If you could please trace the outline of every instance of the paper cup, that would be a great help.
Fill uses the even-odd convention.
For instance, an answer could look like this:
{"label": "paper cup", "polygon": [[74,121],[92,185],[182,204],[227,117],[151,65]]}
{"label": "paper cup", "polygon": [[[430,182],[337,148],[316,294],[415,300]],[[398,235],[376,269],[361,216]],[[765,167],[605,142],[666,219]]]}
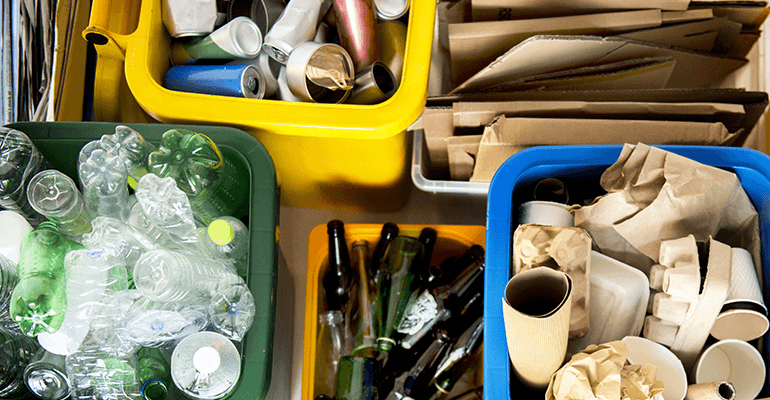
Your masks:
{"label": "paper cup", "polygon": [[727,381],[732,383],[735,389],[735,400],[752,400],[760,393],[764,383],[766,374],[765,364],[759,351],[747,342],[733,339],[720,341],[708,347],[699,358],[693,370],[693,377],[696,384],[718,381]]}
{"label": "paper cup", "polygon": [[622,339],[629,351],[628,360],[630,364],[642,365],[648,363],[657,367],[656,379],[663,381],[664,385],[664,392],[662,393],[664,400],[683,400],[687,392],[688,383],[686,374],[682,363],[673,352],[667,348],[655,342],[641,337],[632,336],[628,336]]}
{"label": "paper cup", "polygon": [[722,311],[717,318],[710,334],[719,340],[732,339],[750,341],[758,338],[765,334],[770,326],[767,316],[767,310],[764,304],[755,268],[751,254],[743,248],[732,248],[732,271],[730,291]]}
{"label": "paper cup", "polygon": [[574,217],[569,211],[567,205],[559,203],[546,201],[530,201],[520,205],[518,212],[518,221],[519,225],[532,223],[542,225],[549,225],[567,227],[574,227]]}
{"label": "paper cup", "polygon": [[572,297],[572,279],[564,273],[547,267],[539,267],[516,274],[507,284],[503,301],[503,313],[509,353],[515,374],[525,386],[535,389],[546,389],[552,376],[563,363],[567,348]]}

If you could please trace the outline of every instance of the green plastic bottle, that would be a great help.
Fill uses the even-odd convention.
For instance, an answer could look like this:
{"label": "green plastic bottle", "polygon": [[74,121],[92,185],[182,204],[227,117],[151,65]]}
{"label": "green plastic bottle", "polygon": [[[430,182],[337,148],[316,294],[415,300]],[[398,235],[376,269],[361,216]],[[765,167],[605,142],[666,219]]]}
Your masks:
{"label": "green plastic bottle", "polygon": [[238,171],[232,163],[224,157],[215,143],[205,135],[182,129],[170,129],[163,134],[159,148],[148,156],[149,171],[162,178],[171,177],[176,181],[177,187],[187,194],[196,218],[207,225],[216,218],[222,216],[236,216],[238,207],[248,203],[248,189],[250,182],[250,174],[246,171]]}
{"label": "green plastic bottle", "polygon": [[399,236],[390,243],[376,280],[377,284],[377,298],[375,306],[375,327],[379,333],[377,340],[379,351],[388,353],[397,342],[397,329],[403,316],[410,299],[418,294],[421,289],[421,270],[424,266],[421,262],[423,250],[423,244],[416,239],[405,236]]}
{"label": "green plastic bottle", "polygon": [[167,397],[169,384],[171,383],[170,365],[168,359],[162,349],[154,348],[141,347],[137,352],[137,372],[139,380],[142,385],[142,395],[145,400],[163,400]]}
{"label": "green plastic bottle", "polygon": [[18,283],[13,291],[10,306],[11,317],[19,326],[22,332],[29,336],[35,336],[42,332],[55,333],[61,325],[64,318],[66,306],[66,282],[68,275],[64,261],[65,256],[69,251],[84,248],[82,244],[69,239],[62,234],[54,223],[45,221],[35,230],[27,234],[21,242],[19,262],[17,266]]}

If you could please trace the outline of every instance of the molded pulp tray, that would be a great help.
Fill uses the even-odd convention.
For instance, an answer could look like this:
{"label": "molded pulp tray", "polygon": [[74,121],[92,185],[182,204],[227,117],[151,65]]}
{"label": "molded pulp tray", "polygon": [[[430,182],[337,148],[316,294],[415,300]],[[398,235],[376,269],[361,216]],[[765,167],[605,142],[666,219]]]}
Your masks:
{"label": "molded pulp tray", "polygon": [[[542,178],[551,177],[570,179],[588,187],[598,188],[598,178],[604,170],[616,161],[622,149],[620,145],[582,145],[578,146],[543,146],[530,148],[512,156],[499,168],[491,183],[488,198],[485,284],[484,335],[485,356],[484,361],[484,400],[521,398],[518,388],[512,389],[512,374],[505,337],[502,309],[500,302],[512,271],[511,258],[512,236],[516,226],[514,219],[520,202],[516,200],[523,187],[531,187]],[[658,147],[705,164],[735,172],[759,215],[763,285],[766,304],[770,288],[770,244],[767,237],[770,227],[770,157],[757,151],[743,148],[671,145]],[[761,340],[764,347],[763,356],[767,366],[770,355],[770,345],[766,334]],[[766,381],[760,398],[766,396],[768,386]],[[512,390],[517,390],[512,396]]]}
{"label": "molded pulp tray", "polygon": [[[162,134],[169,129],[182,128],[205,134],[217,144],[223,155],[235,164],[242,172],[251,176],[250,203],[241,205],[234,216],[248,223],[251,242],[247,283],[254,297],[256,308],[253,324],[242,343],[242,369],[241,380],[229,399],[265,399],[269,388],[271,375],[275,312],[275,294],[277,282],[276,266],[278,221],[278,193],[275,170],[271,159],[264,147],[256,139],[244,132],[233,128],[206,126],[167,125],[157,124],[125,124],[138,132],[148,141],[158,146]],[[81,122],[65,123],[61,122],[31,123],[24,122],[7,125],[27,134],[42,153],[50,165],[77,181],[76,163],[79,152],[83,145],[106,134],[114,134],[116,123]]]}

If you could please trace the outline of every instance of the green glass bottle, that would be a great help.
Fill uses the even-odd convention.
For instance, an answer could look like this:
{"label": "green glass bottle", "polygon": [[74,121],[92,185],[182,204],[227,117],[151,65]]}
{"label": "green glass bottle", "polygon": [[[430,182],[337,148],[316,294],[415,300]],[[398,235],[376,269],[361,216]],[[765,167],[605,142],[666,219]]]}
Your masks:
{"label": "green glass bottle", "polygon": [[474,324],[463,333],[444,358],[438,368],[435,376],[433,380],[433,394],[428,398],[431,400],[438,400],[445,399],[462,376],[478,359],[481,352],[481,346],[483,339],[483,317],[479,317]]}
{"label": "green glass bottle", "polygon": [[164,400],[168,394],[168,386],[171,382],[170,365],[166,356],[161,349],[155,348],[140,347],[137,353],[137,372],[139,380],[142,385],[142,395],[145,400]]}
{"label": "green glass bottle", "polygon": [[420,292],[422,284],[422,271],[423,265],[420,261],[423,250],[423,244],[416,239],[405,236],[399,236],[390,243],[378,275],[376,292],[377,296],[374,321],[378,334],[377,343],[380,351],[386,353],[390,351],[397,342],[397,328],[411,299]]}
{"label": "green glass bottle", "polygon": [[27,234],[21,242],[20,257],[17,267],[18,282],[12,293],[10,308],[11,317],[19,326],[22,332],[29,336],[35,336],[42,332],[54,333],[58,330],[64,318],[66,306],[66,286],[67,272],[64,259],[68,251],[85,248],[81,244],[69,239],[62,234],[54,223],[45,221],[35,230]]}
{"label": "green glass bottle", "polygon": [[376,285],[376,278],[385,254],[385,252],[389,243],[398,236],[399,230],[398,226],[394,223],[388,222],[383,225],[378,242],[376,244],[368,270],[368,275],[370,278],[370,282],[372,286]]}
{"label": "green glass bottle", "polygon": [[187,194],[196,217],[207,226],[214,219],[221,216],[236,216],[236,211],[241,204],[248,204],[249,191],[242,188],[249,188],[250,176],[246,171],[238,171],[235,167],[221,152],[215,143],[205,135],[182,129],[172,129],[164,132],[159,148],[148,156],[149,171],[162,178],[171,177],[176,181],[177,187]]}
{"label": "green glass bottle", "polygon": [[340,359],[338,367],[337,377],[335,385],[335,400],[378,400],[378,378],[380,375],[380,362],[373,355],[377,352],[372,349],[369,356],[361,355],[350,355],[344,356]]}

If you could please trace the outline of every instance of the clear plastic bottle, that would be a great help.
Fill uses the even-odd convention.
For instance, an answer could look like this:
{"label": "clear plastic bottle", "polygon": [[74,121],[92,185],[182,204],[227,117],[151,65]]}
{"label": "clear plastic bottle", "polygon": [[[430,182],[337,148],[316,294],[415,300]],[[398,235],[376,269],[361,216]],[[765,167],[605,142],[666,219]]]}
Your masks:
{"label": "clear plastic bottle", "polygon": [[18,212],[26,218],[34,227],[45,219],[29,204],[26,192],[29,181],[33,176],[47,167],[44,157],[26,135],[18,130],[0,127],[0,207]]}
{"label": "clear plastic bottle", "polygon": [[241,357],[235,345],[228,338],[213,332],[200,332],[186,338],[179,343],[174,350],[171,359],[171,372],[173,381],[182,394],[192,399],[200,399],[213,400],[225,398],[233,391],[239,379],[241,372]]}
{"label": "clear plastic bottle", "polygon": [[184,301],[189,304],[197,300],[201,304],[207,304],[213,295],[227,285],[243,283],[243,279],[237,275],[232,264],[224,260],[200,258],[177,252],[158,249],[144,253],[137,262],[134,268],[133,275],[136,287],[144,296],[153,301],[172,302]]}
{"label": "clear plastic bottle", "polygon": [[249,191],[244,189],[250,187],[250,176],[240,171],[226,158],[222,154],[220,150],[210,138],[202,134],[183,129],[172,129],[164,133],[158,150],[151,153],[148,158],[149,171],[161,177],[172,177],[181,191],[187,194],[197,219],[207,225],[215,218],[227,215],[237,215],[236,211],[240,205],[248,203]]}
{"label": "clear plastic bottle", "polygon": [[13,291],[10,307],[10,314],[21,330],[28,336],[35,336],[43,332],[55,332],[61,325],[64,318],[67,298],[65,288],[67,276],[67,270],[64,262],[65,256],[69,251],[84,248],[81,244],[67,238],[59,230],[55,224],[46,221],[22,240],[20,255],[20,262],[17,268],[18,282]]}
{"label": "clear plastic bottle", "polygon": [[58,226],[61,232],[68,236],[76,238],[91,230],[91,219],[81,193],[73,180],[66,175],[57,170],[46,170],[37,174],[30,180],[27,193],[28,201],[33,208]]}
{"label": "clear plastic bottle", "polygon": [[59,329],[52,333],[43,332],[38,335],[38,340],[45,349],[55,354],[64,355],[72,354],[81,346],[89,333],[91,320],[101,310],[98,306],[109,293],[128,289],[128,282],[124,259],[116,249],[107,248],[105,249],[86,249],[70,251],[65,257],[65,264],[69,277],[66,288],[67,296],[67,307],[64,319]]}
{"label": "clear plastic bottle", "polygon": [[38,397],[44,400],[63,400],[69,396],[70,392],[70,386],[65,367],[65,357],[61,355],[56,355],[41,348],[36,354],[31,361],[26,367],[23,374],[25,383],[28,389]]}
{"label": "clear plastic bottle", "polygon": [[113,135],[103,135],[99,141],[102,148],[113,154],[120,156],[125,163],[131,186],[135,189],[137,183],[144,175],[148,173],[148,157],[150,153],[156,150],[155,146],[148,142],[136,131],[124,125],[117,125]]}
{"label": "clear plastic bottle", "polygon": [[114,218],[106,217],[97,217],[92,222],[92,231],[84,235],[82,242],[87,248],[105,248],[110,247],[119,251],[126,263],[126,268],[129,273],[130,285],[133,281],[131,273],[136,262],[143,253],[158,247],[151,238],[132,226]]}
{"label": "clear plastic bottle", "polygon": [[129,196],[127,182],[128,176],[124,162],[119,156],[108,153],[102,149],[96,149],[78,166],[79,177],[83,190],[83,195],[87,206],[92,216],[109,216],[125,221],[128,216],[129,210],[128,206]]}
{"label": "clear plastic bottle", "polygon": [[227,216],[223,216],[212,221],[205,230],[203,237],[203,245],[214,257],[228,259],[234,261],[239,276],[246,277],[248,273],[248,256],[250,240],[248,229],[241,221],[233,217]]}
{"label": "clear plastic bottle", "polygon": [[25,390],[24,379],[24,369],[39,349],[37,342],[33,339],[22,334],[0,329],[0,398],[9,398],[22,397]]}
{"label": "clear plastic bottle", "polygon": [[141,399],[141,386],[137,374],[137,358],[135,352],[125,355],[120,355],[95,347],[82,349],[77,352],[67,356],[65,362],[66,368],[71,385],[71,400],[136,400]]}
{"label": "clear plastic bottle", "polygon": [[16,211],[2,210],[0,213],[0,227],[2,227],[2,234],[0,237],[0,255],[4,256],[15,264],[18,264],[21,240],[25,235],[34,229],[23,216]]}
{"label": "clear plastic bottle", "polygon": [[215,331],[227,337],[232,340],[239,341],[243,340],[245,336],[252,324],[255,312],[255,304],[253,296],[248,287],[244,284],[231,285],[226,286],[215,294],[212,298],[208,309],[210,322],[213,324]]}
{"label": "clear plastic bottle", "polygon": [[192,209],[187,195],[179,189],[173,178],[161,178],[151,173],[142,177],[135,192],[137,200],[144,214],[153,225],[179,242],[196,246],[200,244],[200,238],[195,223]]}
{"label": "clear plastic bottle", "polygon": [[137,201],[130,209],[129,216],[127,222],[128,225],[150,238],[153,243],[155,243],[157,248],[162,248],[179,251],[185,251],[185,244],[172,239],[171,236],[164,232],[154,225],[144,212],[141,205]]}
{"label": "clear plastic bottle", "polygon": [[15,263],[14,263],[0,254],[0,328],[11,326],[15,324],[11,318],[9,311],[12,291],[17,284],[16,267]]}
{"label": "clear plastic bottle", "polygon": [[206,315],[206,307],[202,305],[184,305],[180,303],[171,303],[153,302],[143,298],[138,301],[129,313],[129,318],[123,327],[118,329],[118,334],[121,338],[145,347],[157,348],[165,345],[170,342],[177,341],[203,330],[208,324],[208,319]]}

